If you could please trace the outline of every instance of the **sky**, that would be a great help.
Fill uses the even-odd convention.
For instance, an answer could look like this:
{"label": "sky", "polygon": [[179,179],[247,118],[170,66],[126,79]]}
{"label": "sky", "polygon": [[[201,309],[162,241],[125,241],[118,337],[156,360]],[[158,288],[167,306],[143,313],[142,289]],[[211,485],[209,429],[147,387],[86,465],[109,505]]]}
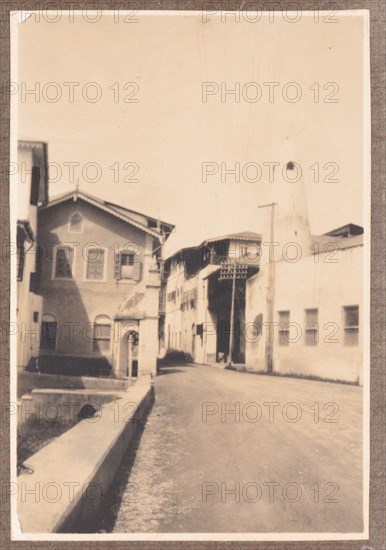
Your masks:
{"label": "sky", "polygon": [[[302,168],[312,234],[320,234],[350,222],[364,226],[363,193],[370,185],[364,171],[364,53],[363,49],[365,22],[361,15],[349,16],[341,14],[335,23],[303,15],[296,23],[287,22],[278,11],[272,23],[266,16],[255,22],[215,16],[204,21],[201,13],[136,14],[126,21],[122,14],[104,15],[93,23],[82,15],[72,17],[63,12],[57,20],[32,15],[18,26],[18,87],[15,92],[18,100],[18,138],[47,142],[50,167],[50,197],[75,189],[77,180],[80,189],[102,198],[175,224],[176,228],[167,243],[166,254],[170,254],[182,247],[198,244],[206,238],[239,231],[263,231],[263,211],[257,207],[267,201],[276,182],[269,181],[269,163],[281,162],[280,151],[286,138],[290,138],[296,161]],[[240,101],[227,91],[240,88]],[[228,170],[236,169],[240,176],[239,181]],[[36,94],[25,93],[35,88]],[[203,89],[208,92],[203,102]],[[203,162],[207,173],[203,178]]]}

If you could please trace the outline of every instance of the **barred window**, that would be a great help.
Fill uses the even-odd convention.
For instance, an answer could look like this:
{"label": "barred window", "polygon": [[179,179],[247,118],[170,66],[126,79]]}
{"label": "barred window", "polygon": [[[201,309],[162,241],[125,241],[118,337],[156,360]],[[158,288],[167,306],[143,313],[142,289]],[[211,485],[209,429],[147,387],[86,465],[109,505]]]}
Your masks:
{"label": "barred window", "polygon": [[314,309],[305,309],[305,346],[316,346],[318,342],[319,338],[318,312],[318,311],[315,307]]}
{"label": "barred window", "polygon": [[359,306],[344,306],[344,346],[357,346],[359,342]]}

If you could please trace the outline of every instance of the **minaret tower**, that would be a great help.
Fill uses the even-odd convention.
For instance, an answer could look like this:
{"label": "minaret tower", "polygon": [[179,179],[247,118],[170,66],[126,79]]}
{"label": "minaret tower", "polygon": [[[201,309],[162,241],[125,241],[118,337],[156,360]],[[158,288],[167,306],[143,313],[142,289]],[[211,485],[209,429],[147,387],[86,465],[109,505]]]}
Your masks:
{"label": "minaret tower", "polygon": [[[287,136],[279,153],[277,161],[279,165],[274,167],[273,180],[271,184],[271,201],[277,204],[274,211],[273,221],[274,225],[273,232],[274,242],[281,243],[275,247],[275,260],[297,257],[302,258],[311,254],[311,238],[306,195],[304,183],[304,168],[289,136]],[[289,243],[296,243],[297,247],[289,246]]]}
{"label": "minaret tower", "polygon": [[[265,319],[268,327],[273,326],[275,307],[275,277],[277,263],[283,261],[297,262],[302,258],[311,254],[311,239],[306,196],[304,184],[304,170],[295,151],[290,138],[286,137],[272,172],[270,180],[270,200],[265,204],[258,205],[266,210],[266,220],[262,237],[262,255],[260,265],[261,278],[265,296]],[[266,329],[265,346],[265,364],[267,372],[274,372],[273,341],[271,331]]]}

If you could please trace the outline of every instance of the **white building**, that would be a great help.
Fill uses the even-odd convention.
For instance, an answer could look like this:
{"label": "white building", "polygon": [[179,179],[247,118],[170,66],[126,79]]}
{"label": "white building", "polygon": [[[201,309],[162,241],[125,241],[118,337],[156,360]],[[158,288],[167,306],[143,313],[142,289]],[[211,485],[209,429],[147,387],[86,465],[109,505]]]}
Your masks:
{"label": "white building", "polygon": [[303,181],[301,165],[287,137],[279,159],[288,172],[276,175],[261,244],[273,244],[262,247],[259,273],[247,281],[246,302],[246,363],[249,370],[266,371],[275,373],[302,375],[360,383],[362,379],[363,351],[363,228],[350,223],[319,237],[311,236],[308,218],[306,194]]}
{"label": "white building", "polygon": [[18,141],[17,177],[17,231],[16,238],[17,260],[17,366],[27,366],[31,358],[39,356],[39,329],[41,320],[42,304],[42,298],[36,293],[37,289],[36,255],[37,251],[37,208],[47,203],[48,195],[47,145],[43,142],[31,141]]}
{"label": "white building", "polygon": [[[262,234],[245,232],[207,240],[199,246],[182,249],[165,262],[164,319],[161,325],[161,340],[166,351],[177,350],[190,355],[196,363],[230,363],[249,371],[296,375],[357,383],[361,383],[363,367],[363,265],[364,259],[363,228],[350,223],[321,236],[311,236],[301,165],[291,150],[291,142],[287,139],[279,156],[286,171],[275,175],[271,199],[265,206],[267,210],[266,223]],[[232,307],[232,280],[223,280],[221,261],[247,266],[245,278],[236,280],[235,287],[233,326],[233,346],[230,354],[230,323]]]}
{"label": "white building", "polygon": [[[316,251],[319,247],[319,252],[308,255],[295,262],[278,259],[275,263],[273,309],[272,320],[269,319],[267,299],[267,276],[268,264],[263,262],[259,273],[247,281],[246,302],[246,364],[248,370],[271,371],[275,373],[311,376],[328,379],[361,383],[363,359],[363,275],[363,235],[347,237],[313,237]],[[357,226],[347,225],[356,232],[360,230]]]}

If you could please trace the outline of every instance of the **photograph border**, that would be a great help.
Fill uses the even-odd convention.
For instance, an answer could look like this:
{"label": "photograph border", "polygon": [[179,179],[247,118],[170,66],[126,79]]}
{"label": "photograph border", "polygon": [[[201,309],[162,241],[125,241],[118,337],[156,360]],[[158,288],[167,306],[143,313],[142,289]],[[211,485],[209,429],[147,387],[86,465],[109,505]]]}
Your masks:
{"label": "photograph border", "polygon": [[[182,10],[201,11],[210,4],[213,9],[245,10],[252,11],[258,8],[266,12],[270,7],[278,11],[298,7],[305,11],[318,4],[321,9],[327,5],[333,5],[340,10],[369,10],[370,14],[371,128],[371,284],[370,337],[371,341],[370,360],[370,511],[368,540],[320,541],[238,541],[128,540],[107,540],[102,536],[96,540],[83,540],[82,544],[87,550],[98,546],[131,549],[152,548],[180,549],[184,548],[211,549],[219,548],[280,550],[339,549],[382,550],[386,548],[384,503],[385,499],[386,442],[384,436],[386,431],[385,414],[385,337],[384,324],[385,290],[384,264],[386,244],[384,238],[386,224],[384,215],[386,158],[385,143],[385,41],[384,33],[386,6],[381,0],[354,1],[342,0],[332,2],[264,0],[232,2],[216,1],[143,1],[111,2],[101,1],[87,2],[54,0],[15,2],[3,2],[1,22],[1,52],[0,67],[2,83],[10,82],[10,41],[9,14],[5,10],[37,10],[55,6],[64,10],[71,5],[71,9],[132,9],[134,4],[142,10]],[[1,172],[0,203],[2,244],[10,242],[9,211],[9,176],[7,168],[10,151],[10,102],[3,86],[1,97],[1,145],[0,158]],[[66,541],[44,541],[40,540],[11,541],[10,524],[10,499],[4,498],[2,489],[0,523],[0,548],[32,548],[78,548],[79,540],[69,541],[70,535],[66,535]],[[0,312],[2,324],[9,322],[11,285],[10,258],[5,256],[6,247],[2,246]],[[10,381],[10,343],[1,341],[0,392],[2,403],[9,403]],[[1,487],[10,480],[10,425],[2,418],[1,429]]]}

